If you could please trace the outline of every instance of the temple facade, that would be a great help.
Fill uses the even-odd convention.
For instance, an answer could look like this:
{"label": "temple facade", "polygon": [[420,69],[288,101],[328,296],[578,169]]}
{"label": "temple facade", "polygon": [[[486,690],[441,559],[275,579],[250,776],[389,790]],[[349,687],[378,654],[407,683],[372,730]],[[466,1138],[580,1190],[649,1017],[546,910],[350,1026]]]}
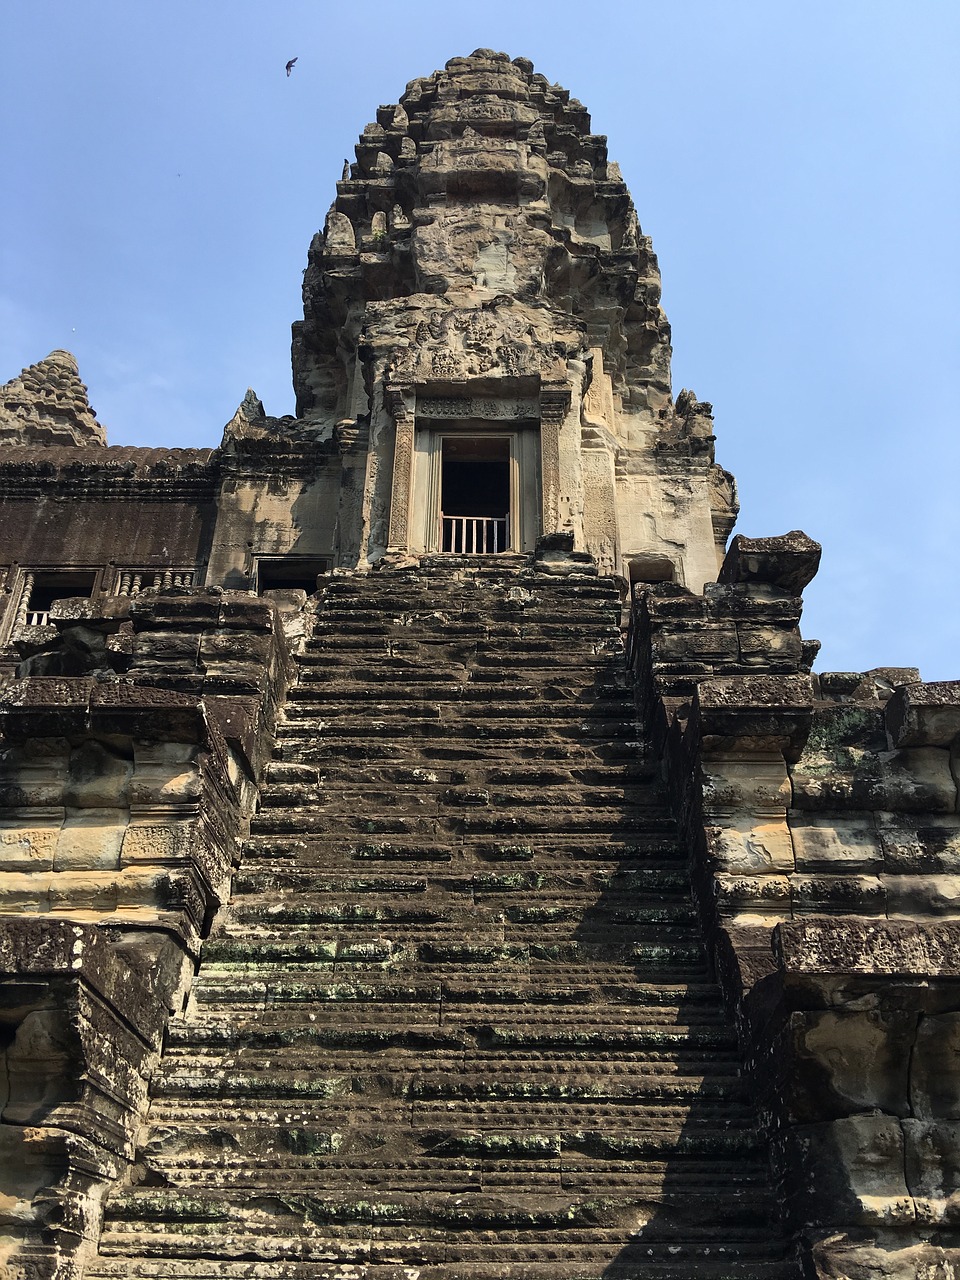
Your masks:
{"label": "temple facade", "polygon": [[960,1257],[960,763],[960,685],[923,683],[915,669],[813,674],[817,644],[800,636],[801,592],[816,572],[821,548],[802,533],[729,541],[738,509],[734,479],[715,462],[711,405],[673,389],[658,266],[617,167],[581,104],[522,59],[481,49],[417,81],[365,129],[309,254],[293,348],[296,417],[273,418],[249,390],[215,450],[110,447],[69,352],[56,351],[0,388],[0,1274],[6,1280],[245,1277],[323,1280],[954,1280]]}

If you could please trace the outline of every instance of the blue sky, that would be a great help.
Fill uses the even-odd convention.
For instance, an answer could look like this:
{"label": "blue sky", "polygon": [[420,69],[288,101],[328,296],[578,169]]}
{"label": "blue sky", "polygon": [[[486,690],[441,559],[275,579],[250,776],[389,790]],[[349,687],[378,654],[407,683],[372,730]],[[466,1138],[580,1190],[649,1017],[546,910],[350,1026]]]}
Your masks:
{"label": "blue sky", "polygon": [[960,440],[957,401],[960,277],[960,6],[953,0],[803,0],[684,0],[592,6],[560,0],[463,5],[240,0],[7,0],[1,19],[0,119],[5,195],[0,213],[0,381],[59,346],[73,350],[111,443],[212,446],[250,384],[273,414],[292,412],[288,326],[300,313],[300,280],[311,235],[322,225],[343,161],[379,103],[396,102],[406,82],[482,45],[525,57],[584,102],[621,166],[660,261],[675,347],[674,382],[716,406],[718,460],[738,476],[742,508],[738,531],[757,537],[801,528],[824,544],[823,568],[807,592],[804,633],[824,641],[821,670],[917,664],[927,680],[960,676]]}

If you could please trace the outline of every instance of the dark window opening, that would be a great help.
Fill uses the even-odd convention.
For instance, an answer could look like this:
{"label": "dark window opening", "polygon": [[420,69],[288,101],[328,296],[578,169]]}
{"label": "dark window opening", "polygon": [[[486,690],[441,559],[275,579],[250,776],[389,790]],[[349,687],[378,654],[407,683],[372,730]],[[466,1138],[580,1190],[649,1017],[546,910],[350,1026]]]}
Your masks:
{"label": "dark window opening", "polygon": [[259,595],[275,590],[303,590],[310,596],[318,590],[318,576],[327,572],[329,566],[327,560],[293,557],[272,559],[261,559],[257,561],[256,572],[256,590]]}
{"label": "dark window opening", "polygon": [[444,437],[441,442],[441,547],[442,551],[471,554],[495,553],[509,549],[510,473],[510,442],[508,438],[484,437]]}
{"label": "dark window opening", "polygon": [[95,570],[58,570],[54,571],[28,571],[24,576],[24,597],[21,609],[25,625],[34,626],[48,625],[49,612],[54,601],[74,597],[90,598],[96,583],[97,574]]}
{"label": "dark window opening", "polygon": [[645,555],[629,556],[627,563],[630,585],[634,592],[645,584],[672,582],[676,580],[676,569],[674,563],[667,557],[657,553],[652,553]]}

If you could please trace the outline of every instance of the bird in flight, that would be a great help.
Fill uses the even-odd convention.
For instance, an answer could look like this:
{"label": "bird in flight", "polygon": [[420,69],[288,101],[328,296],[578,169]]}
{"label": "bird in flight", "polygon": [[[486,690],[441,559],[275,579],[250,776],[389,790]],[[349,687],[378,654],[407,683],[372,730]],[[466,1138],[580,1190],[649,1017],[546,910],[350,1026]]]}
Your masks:
{"label": "bird in flight", "polygon": [[287,62],[285,67],[287,78],[291,75],[292,70],[298,59],[296,56]]}

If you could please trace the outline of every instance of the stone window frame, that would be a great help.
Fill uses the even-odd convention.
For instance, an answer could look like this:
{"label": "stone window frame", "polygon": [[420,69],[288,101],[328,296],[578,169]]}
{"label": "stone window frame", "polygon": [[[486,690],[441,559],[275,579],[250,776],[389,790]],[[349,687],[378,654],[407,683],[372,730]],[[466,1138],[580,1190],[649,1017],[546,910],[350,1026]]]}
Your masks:
{"label": "stone window frame", "polygon": [[[30,609],[31,597],[35,591],[37,578],[58,577],[75,580],[84,575],[89,575],[90,589],[84,598],[93,599],[101,592],[105,571],[104,566],[91,564],[65,565],[61,562],[51,563],[13,564],[8,574],[9,593],[7,634],[4,639],[8,642],[34,629],[47,625],[46,620],[39,622],[28,620],[41,612],[47,614],[49,610],[38,611]],[[53,600],[70,598],[71,594],[85,596],[82,591],[71,592],[67,589],[62,596],[54,596]],[[72,585],[86,585],[65,581],[64,585],[68,588]]]}
{"label": "stone window frame", "polygon": [[508,546],[496,554],[516,554],[533,548],[539,528],[541,482],[539,465],[540,443],[540,425],[536,420],[455,419],[423,418],[417,417],[414,435],[412,550],[429,554],[456,554],[441,552],[440,516],[442,456],[442,443],[445,438],[459,437],[507,439],[510,443],[510,488]]}

